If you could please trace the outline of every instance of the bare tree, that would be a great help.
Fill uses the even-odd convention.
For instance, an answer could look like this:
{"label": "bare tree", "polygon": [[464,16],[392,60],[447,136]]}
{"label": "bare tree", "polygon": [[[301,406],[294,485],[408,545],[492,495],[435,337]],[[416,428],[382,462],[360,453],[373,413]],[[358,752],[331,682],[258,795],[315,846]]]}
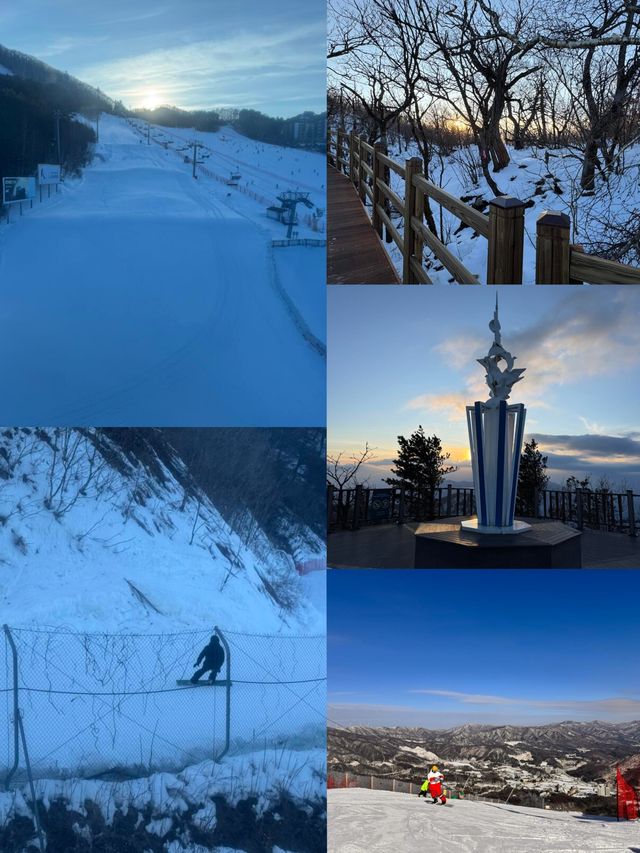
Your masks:
{"label": "bare tree", "polygon": [[353,454],[346,460],[342,452],[335,456],[329,455],[327,458],[327,479],[329,484],[341,489],[357,485],[362,485],[363,483],[359,481],[358,476],[361,466],[372,457],[373,451],[367,442],[362,453]]}

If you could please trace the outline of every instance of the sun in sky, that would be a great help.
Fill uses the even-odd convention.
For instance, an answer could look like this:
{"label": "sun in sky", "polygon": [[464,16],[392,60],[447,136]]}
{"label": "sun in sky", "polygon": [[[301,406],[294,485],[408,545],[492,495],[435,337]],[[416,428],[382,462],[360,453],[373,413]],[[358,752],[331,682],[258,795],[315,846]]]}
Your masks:
{"label": "sun in sky", "polygon": [[149,90],[139,94],[141,108],[150,110],[154,110],[160,106],[163,101],[157,90]]}

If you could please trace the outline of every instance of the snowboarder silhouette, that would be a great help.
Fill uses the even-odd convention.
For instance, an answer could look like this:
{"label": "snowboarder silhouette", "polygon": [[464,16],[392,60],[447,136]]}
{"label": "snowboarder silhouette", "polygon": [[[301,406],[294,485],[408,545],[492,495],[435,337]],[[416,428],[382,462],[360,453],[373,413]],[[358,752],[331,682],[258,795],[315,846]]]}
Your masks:
{"label": "snowboarder silhouette", "polygon": [[210,641],[200,653],[194,666],[198,667],[202,661],[202,667],[197,670],[190,679],[191,683],[198,683],[199,679],[207,672],[209,672],[209,680],[214,681],[224,662],[225,658],[225,654],[217,635],[212,635]]}

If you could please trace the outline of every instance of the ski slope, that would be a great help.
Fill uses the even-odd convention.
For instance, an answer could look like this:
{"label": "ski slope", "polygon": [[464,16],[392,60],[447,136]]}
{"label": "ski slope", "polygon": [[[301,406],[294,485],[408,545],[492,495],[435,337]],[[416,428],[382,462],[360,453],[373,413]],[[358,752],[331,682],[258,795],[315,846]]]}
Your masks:
{"label": "ski slope", "polygon": [[[11,211],[11,221],[0,228],[0,356],[5,367],[0,417],[3,423],[174,425],[304,425],[324,422],[324,357],[301,331],[302,323],[276,286],[279,262],[273,260],[270,240],[284,235],[284,226],[265,217],[264,206],[248,196],[236,200],[223,183],[202,177],[194,182],[189,164],[172,149],[146,143],[126,120],[103,114],[93,162],[79,179],[66,181],[61,193],[25,212]],[[290,299],[315,336],[324,338],[324,250],[307,247],[297,258],[299,276],[316,298],[304,305],[293,292]]]}
{"label": "ski slope", "polygon": [[551,811],[507,805],[457,800],[449,807],[435,806],[415,795],[351,788],[328,791],[329,814],[328,853],[415,853],[419,850],[436,850],[440,853],[565,853],[594,853],[598,851],[620,852],[638,850],[638,825],[634,822],[618,822],[611,818],[584,816],[580,813]]}

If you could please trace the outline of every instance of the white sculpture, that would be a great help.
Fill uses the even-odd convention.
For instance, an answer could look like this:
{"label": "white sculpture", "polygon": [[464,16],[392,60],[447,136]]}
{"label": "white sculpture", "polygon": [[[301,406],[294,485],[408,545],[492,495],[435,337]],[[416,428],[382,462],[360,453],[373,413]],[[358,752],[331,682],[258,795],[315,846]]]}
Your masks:
{"label": "white sculpture", "polygon": [[[484,403],[488,408],[498,408],[500,400],[508,400],[513,385],[522,379],[525,368],[514,368],[516,357],[511,355],[501,344],[500,322],[498,316],[498,298],[496,294],[496,304],[493,318],[489,324],[489,328],[494,334],[494,341],[486,357],[477,360],[486,370],[486,382],[490,390],[490,399]],[[500,361],[505,361],[507,366],[503,371],[499,366]]]}

